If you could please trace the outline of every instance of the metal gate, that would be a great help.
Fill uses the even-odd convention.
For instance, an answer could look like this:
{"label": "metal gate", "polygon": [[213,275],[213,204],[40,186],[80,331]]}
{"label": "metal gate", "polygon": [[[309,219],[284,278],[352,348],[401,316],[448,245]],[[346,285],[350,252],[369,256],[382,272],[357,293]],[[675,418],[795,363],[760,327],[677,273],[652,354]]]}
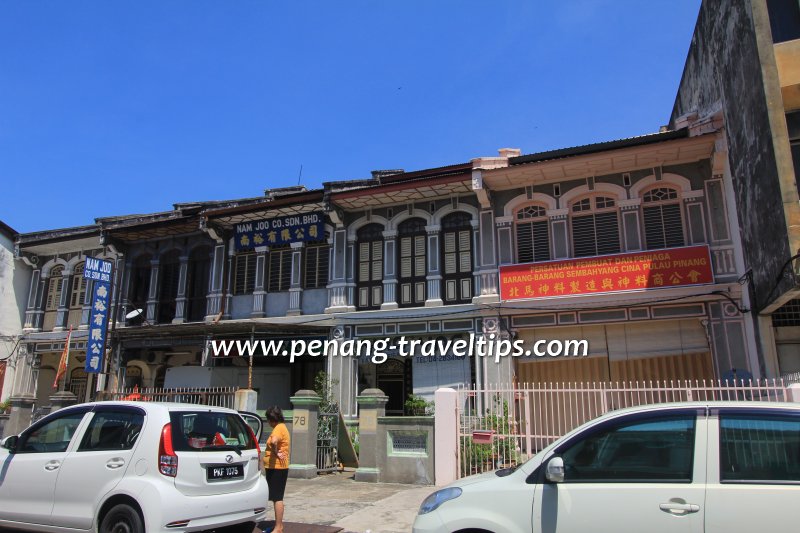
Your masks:
{"label": "metal gate", "polygon": [[787,400],[787,385],[781,378],[732,382],[724,381],[616,382],[564,383],[544,383],[460,389],[458,395],[458,463],[459,477],[519,464],[563,435],[582,424],[612,410],[640,405],[687,401],[739,400],[777,402]]}
{"label": "metal gate", "polygon": [[339,470],[338,445],[340,415],[338,409],[327,411],[320,411],[318,418],[317,444],[316,463],[318,472],[327,472]]}

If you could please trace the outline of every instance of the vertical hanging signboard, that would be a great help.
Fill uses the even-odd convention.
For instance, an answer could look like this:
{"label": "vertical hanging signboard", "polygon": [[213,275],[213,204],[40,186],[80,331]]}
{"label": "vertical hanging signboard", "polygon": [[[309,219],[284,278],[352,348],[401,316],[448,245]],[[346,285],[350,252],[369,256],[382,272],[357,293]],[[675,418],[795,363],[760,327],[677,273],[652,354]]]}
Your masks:
{"label": "vertical hanging signboard", "polygon": [[84,277],[94,282],[92,290],[91,309],[89,324],[89,336],[87,342],[87,355],[85,365],[85,372],[90,373],[102,373],[108,320],[111,306],[111,283],[113,266],[111,262],[94,258],[87,258],[84,270]]}

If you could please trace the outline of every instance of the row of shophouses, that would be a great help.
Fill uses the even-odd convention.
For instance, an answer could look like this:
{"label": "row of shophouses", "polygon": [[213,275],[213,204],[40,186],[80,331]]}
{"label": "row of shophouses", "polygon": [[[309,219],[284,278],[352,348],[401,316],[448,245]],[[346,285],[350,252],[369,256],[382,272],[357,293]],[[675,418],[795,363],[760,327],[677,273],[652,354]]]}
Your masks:
{"label": "row of shophouses", "polygon": [[[214,357],[209,345],[216,340],[345,341],[352,339],[404,338],[450,340],[486,337],[521,340],[528,349],[538,340],[587,340],[588,357],[459,357],[452,353],[407,357],[391,351],[381,365],[367,357],[301,356],[291,364],[288,357],[258,354],[252,358],[252,387],[258,391],[258,409],[274,403],[288,408],[292,392],[313,386],[317,372],[326,371],[344,416],[357,417],[356,395],[375,386],[388,394],[387,414],[402,414],[409,394],[431,398],[437,388],[479,384],[773,377],[800,370],[800,305],[795,267],[800,213],[792,154],[797,118],[790,103],[778,108],[764,94],[743,117],[725,82],[711,92],[700,74],[720,43],[694,41],[669,127],[650,135],[527,155],[515,149],[501,149],[497,156],[422,171],[374,171],[369,179],[325,183],[317,190],[295,187],[268,190],[256,198],[178,204],[162,213],[99,218],[90,226],[20,234],[3,225],[3,296],[4,333],[11,331],[17,316],[18,335],[3,337],[8,352],[2,397],[34,408],[48,404],[59,359],[71,329],[71,355],[65,386],[83,401],[122,387],[247,386],[250,357]],[[86,258],[102,258],[114,263],[111,317],[103,373],[84,372],[93,284],[82,276]],[[763,57],[742,74],[767,82]],[[703,14],[711,9],[705,3],[696,32],[705,31]],[[732,64],[717,77],[738,75]]]}

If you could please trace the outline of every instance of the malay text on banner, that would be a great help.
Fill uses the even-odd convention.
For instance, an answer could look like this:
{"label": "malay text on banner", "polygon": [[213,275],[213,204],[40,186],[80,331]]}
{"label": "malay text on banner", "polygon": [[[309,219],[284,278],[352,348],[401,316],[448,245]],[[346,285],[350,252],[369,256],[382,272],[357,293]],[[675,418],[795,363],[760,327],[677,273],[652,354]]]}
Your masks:
{"label": "malay text on banner", "polygon": [[555,297],[663,288],[714,283],[714,279],[708,247],[704,245],[612,255],[503,266],[500,267],[501,300]]}

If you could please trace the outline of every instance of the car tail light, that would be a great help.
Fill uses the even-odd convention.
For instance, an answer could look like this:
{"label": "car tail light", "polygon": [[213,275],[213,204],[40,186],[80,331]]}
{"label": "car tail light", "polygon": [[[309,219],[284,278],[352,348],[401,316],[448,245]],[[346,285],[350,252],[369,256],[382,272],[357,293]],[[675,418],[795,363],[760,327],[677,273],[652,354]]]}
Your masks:
{"label": "car tail light", "polygon": [[174,451],[172,440],[172,433],[171,424],[168,423],[163,427],[159,444],[158,461],[160,473],[166,476],[176,477],[178,469],[178,458]]}
{"label": "car tail light", "polygon": [[258,441],[252,428],[248,423],[246,426],[250,434],[250,435],[254,442],[256,446],[258,456],[260,457],[261,455],[260,447]]}

